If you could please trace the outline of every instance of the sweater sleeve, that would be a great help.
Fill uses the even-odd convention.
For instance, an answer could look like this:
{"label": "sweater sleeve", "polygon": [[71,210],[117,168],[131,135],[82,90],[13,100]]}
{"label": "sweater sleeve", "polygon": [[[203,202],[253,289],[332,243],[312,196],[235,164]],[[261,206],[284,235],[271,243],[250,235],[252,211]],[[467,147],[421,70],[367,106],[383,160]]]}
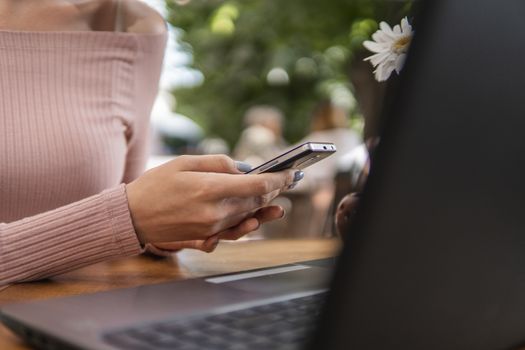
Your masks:
{"label": "sweater sleeve", "polygon": [[74,203],[40,214],[6,224],[0,224],[0,284],[40,279],[59,274],[91,264],[112,258],[129,256],[138,254],[142,251],[132,223],[124,184]]}

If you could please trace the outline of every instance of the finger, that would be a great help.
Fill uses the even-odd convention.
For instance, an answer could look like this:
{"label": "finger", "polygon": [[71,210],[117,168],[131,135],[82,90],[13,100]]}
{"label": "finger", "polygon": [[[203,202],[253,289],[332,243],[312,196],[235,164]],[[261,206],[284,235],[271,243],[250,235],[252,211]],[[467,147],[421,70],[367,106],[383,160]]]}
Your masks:
{"label": "finger", "polygon": [[177,170],[181,171],[210,172],[220,173],[239,174],[243,173],[238,168],[235,161],[226,155],[208,155],[194,156],[184,155],[178,157],[169,163]]}
{"label": "finger", "polygon": [[230,240],[236,240],[249,233],[256,230],[260,227],[260,223],[258,219],[253,217],[247,219],[243,221],[237,225],[221,232],[217,234],[219,239]]}
{"label": "finger", "polygon": [[236,168],[240,171],[244,173],[249,172],[251,169],[252,171],[252,166],[249,164],[245,162],[239,161],[235,161]]}
{"label": "finger", "polygon": [[267,206],[269,207],[262,208],[257,211],[254,216],[261,224],[267,222],[277,220],[283,218],[285,215],[285,210],[280,206]]}
{"label": "finger", "polygon": [[223,185],[219,189],[217,195],[224,197],[253,197],[265,195],[277,190],[281,190],[282,188],[286,188],[294,182],[294,178],[295,170],[287,170],[278,172],[238,176],[234,176],[219,173],[215,180]]}
{"label": "finger", "polygon": [[178,251],[182,249],[193,249],[200,250],[206,252],[211,252],[215,249],[218,244],[219,240],[216,235],[204,240],[192,240],[176,242],[155,243],[153,246],[163,251],[169,251],[174,252]]}
{"label": "finger", "polygon": [[294,175],[294,181],[292,184],[281,190],[282,192],[294,189],[298,184],[304,177],[304,172],[302,171],[296,171]]}
{"label": "finger", "polygon": [[251,197],[245,198],[228,198],[223,201],[223,206],[228,214],[228,216],[234,218],[238,215],[246,214],[247,213],[266,206],[270,204],[282,191],[280,190],[274,190],[276,191],[260,196]]}
{"label": "finger", "polygon": [[149,243],[145,245],[146,251],[146,253],[152,254],[158,257],[168,257],[177,252],[178,252],[181,248],[174,246],[163,246],[161,247],[154,244]]}
{"label": "finger", "polygon": [[219,241],[219,236],[217,235],[213,235],[204,241],[201,250],[205,252],[210,253],[214,251],[218,245]]}
{"label": "finger", "polygon": [[237,225],[223,231],[217,234],[220,239],[232,240],[236,240],[248,233],[254,231],[258,229],[262,223],[280,219],[284,217],[285,213],[284,209],[280,206],[269,206],[258,210],[254,213],[252,217],[247,218],[242,221]]}
{"label": "finger", "polygon": [[154,245],[155,247],[163,250],[176,251],[183,249],[198,249],[200,250],[204,242],[203,240],[190,240],[186,241],[170,242],[155,243]]}
{"label": "finger", "polygon": [[148,244],[153,247],[164,251],[168,251],[175,252],[180,250],[186,248],[185,243],[187,241],[181,241],[177,242],[171,242],[153,243]]}
{"label": "finger", "polygon": [[[246,198],[229,198],[223,201],[223,208],[227,214],[225,219],[221,223],[221,225],[216,228],[216,232],[235,226],[250,217],[253,217],[258,210],[267,207],[281,192],[279,189],[269,194],[261,196]],[[281,216],[274,218],[272,216],[272,220],[277,219],[283,216],[285,212],[271,206],[269,212]],[[263,213],[267,213],[264,210]]]}

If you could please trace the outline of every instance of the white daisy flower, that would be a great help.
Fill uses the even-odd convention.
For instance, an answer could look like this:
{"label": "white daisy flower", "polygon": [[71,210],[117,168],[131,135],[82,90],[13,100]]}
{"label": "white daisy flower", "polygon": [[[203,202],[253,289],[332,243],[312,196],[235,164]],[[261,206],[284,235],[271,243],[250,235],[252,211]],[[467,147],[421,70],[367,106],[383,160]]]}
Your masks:
{"label": "white daisy flower", "polygon": [[402,20],[400,25],[397,25],[392,28],[385,22],[380,23],[380,29],[375,32],[372,36],[373,41],[365,41],[363,44],[367,49],[375,53],[375,54],[366,58],[376,69],[374,73],[377,81],[382,82],[387,80],[394,70],[399,74],[403,66],[410,43],[413,36],[413,32],[412,27],[409,23],[406,17]]}

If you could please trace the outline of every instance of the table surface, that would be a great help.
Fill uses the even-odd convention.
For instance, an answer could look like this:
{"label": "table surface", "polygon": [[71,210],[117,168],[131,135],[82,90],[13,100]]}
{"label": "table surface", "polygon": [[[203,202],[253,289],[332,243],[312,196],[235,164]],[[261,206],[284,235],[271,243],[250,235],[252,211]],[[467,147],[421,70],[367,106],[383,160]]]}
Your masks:
{"label": "table surface", "polygon": [[[180,280],[204,276],[241,271],[333,256],[338,252],[340,245],[339,239],[271,240],[228,242],[221,242],[214,253],[208,254],[199,251],[187,250],[180,252],[169,258],[160,258],[145,256],[140,256],[96,264],[44,281],[12,285],[0,291],[0,305],[16,302],[90,293],[120,288],[151,284],[174,280]],[[0,349],[7,350],[15,350],[29,349],[23,342],[6,328],[0,325]]]}

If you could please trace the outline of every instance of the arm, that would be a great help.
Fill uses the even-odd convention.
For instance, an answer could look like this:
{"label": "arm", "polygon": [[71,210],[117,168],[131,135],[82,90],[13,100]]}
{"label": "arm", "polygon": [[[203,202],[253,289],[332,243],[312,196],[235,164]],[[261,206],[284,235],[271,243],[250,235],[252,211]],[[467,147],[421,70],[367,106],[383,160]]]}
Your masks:
{"label": "arm", "polygon": [[112,258],[134,255],[140,253],[141,249],[132,224],[128,208],[125,187],[122,185],[96,195],[60,208],[41,214],[6,224],[0,224],[0,284],[40,279],[55,275],[84,266]]}
{"label": "arm", "polygon": [[237,169],[233,160],[224,156],[181,156],[175,160],[145,173],[127,186],[122,185],[85,199],[51,211],[0,226],[0,284],[34,280],[55,275],[108,259],[133,255],[141,252],[140,244],[174,242],[203,242],[194,248],[214,247],[219,239],[235,239],[258,228],[262,222],[282,217],[283,213],[280,207],[268,206],[269,202],[294,182],[294,171],[253,175],[244,175]]}

